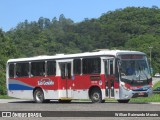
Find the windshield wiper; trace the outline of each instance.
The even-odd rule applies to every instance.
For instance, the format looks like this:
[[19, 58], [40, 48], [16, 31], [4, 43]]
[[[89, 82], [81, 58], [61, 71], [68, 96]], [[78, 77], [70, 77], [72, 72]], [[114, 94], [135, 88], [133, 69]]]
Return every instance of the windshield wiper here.
[[148, 78], [146, 73], [143, 71], [143, 73], [147, 79], [147, 83], [149, 84], [149, 78]]

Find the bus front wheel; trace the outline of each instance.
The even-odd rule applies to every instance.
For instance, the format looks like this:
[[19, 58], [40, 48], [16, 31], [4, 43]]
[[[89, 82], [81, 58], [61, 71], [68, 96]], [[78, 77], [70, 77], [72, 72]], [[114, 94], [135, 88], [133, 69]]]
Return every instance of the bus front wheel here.
[[45, 99], [44, 98], [44, 94], [42, 90], [43, 89], [37, 88], [34, 92], [33, 97], [34, 95], [34, 101], [37, 103], [43, 103]]
[[102, 95], [100, 89], [96, 89], [98, 88], [94, 89], [91, 91], [90, 98], [93, 103], [102, 103], [103, 102], [102, 97]]

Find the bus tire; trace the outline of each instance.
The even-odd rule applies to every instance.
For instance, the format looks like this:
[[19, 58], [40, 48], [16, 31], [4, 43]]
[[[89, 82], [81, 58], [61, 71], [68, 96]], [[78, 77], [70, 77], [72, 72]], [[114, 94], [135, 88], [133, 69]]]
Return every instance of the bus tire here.
[[46, 100], [44, 98], [44, 94], [42, 90], [43, 89], [38, 88], [34, 91], [33, 98], [34, 96], [34, 101], [37, 103], [42, 103]]
[[102, 95], [100, 89], [96, 88], [94, 89], [92, 89], [90, 96], [90, 98], [93, 104], [94, 103], [102, 103], [103, 102], [102, 99]]
[[128, 100], [116, 100], [120, 103], [128, 103], [130, 99], [126, 99]]

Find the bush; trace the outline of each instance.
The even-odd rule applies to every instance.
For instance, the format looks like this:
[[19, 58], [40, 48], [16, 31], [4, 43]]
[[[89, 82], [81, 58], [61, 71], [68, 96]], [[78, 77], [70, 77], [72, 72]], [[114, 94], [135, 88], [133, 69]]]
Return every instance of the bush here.
[[6, 83], [5, 74], [2, 70], [2, 72], [0, 72], [0, 95], [5, 95], [6, 93]]

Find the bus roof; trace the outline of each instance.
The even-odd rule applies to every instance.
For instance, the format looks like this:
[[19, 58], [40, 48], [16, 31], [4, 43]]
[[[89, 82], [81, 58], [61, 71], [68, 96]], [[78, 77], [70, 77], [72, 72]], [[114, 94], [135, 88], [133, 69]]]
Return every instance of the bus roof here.
[[123, 50], [100, 50], [102, 51], [94, 52], [86, 52], [82, 53], [70, 54], [58, 54], [50, 56], [48, 55], [44, 55], [32, 57], [24, 58], [10, 59], [6, 62], [13, 62], [17, 61], [15, 62], [28, 61], [40, 60], [53, 59], [69, 59], [79, 57], [95, 56], [106, 56], [104, 55], [108, 56], [106, 55], [111, 56], [116, 56], [122, 54], [138, 54], [145, 55], [145, 53], [137, 51]]

